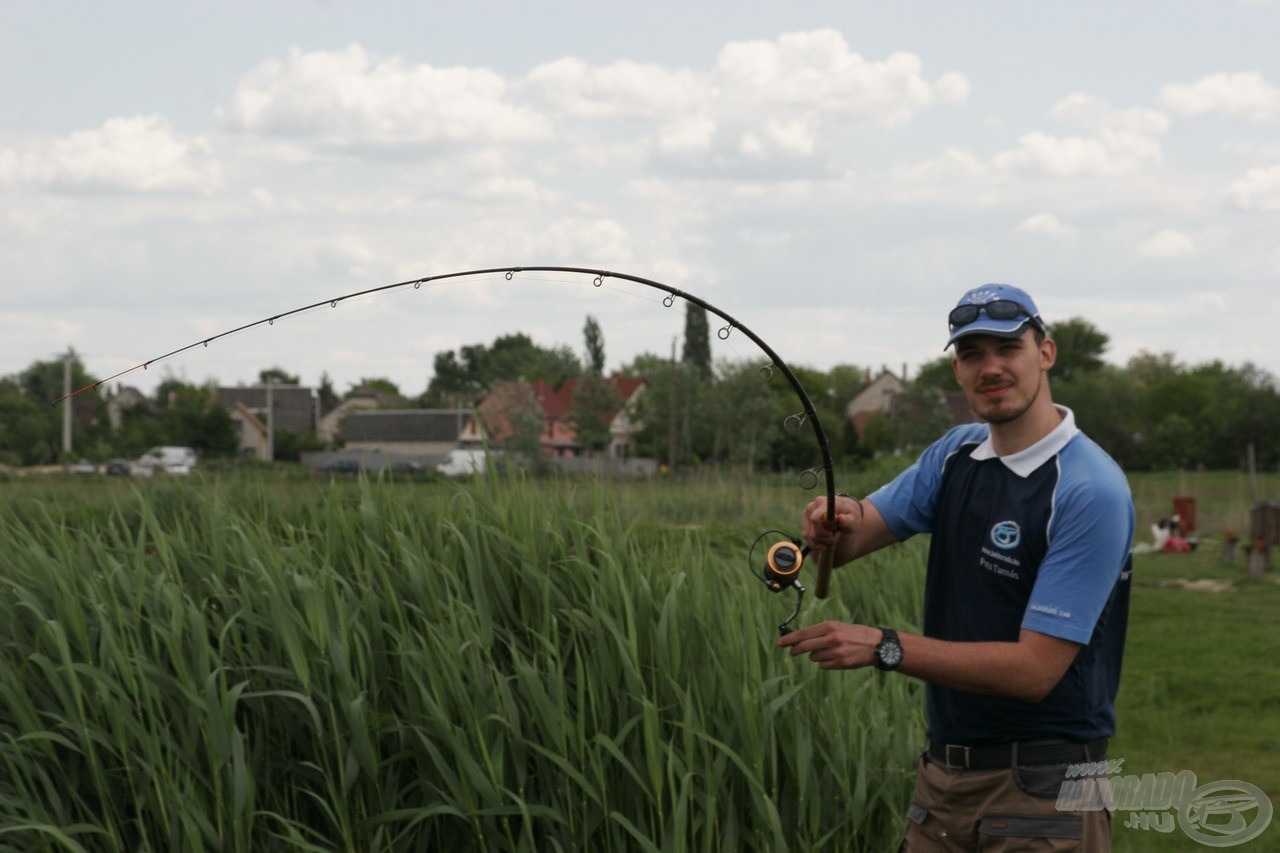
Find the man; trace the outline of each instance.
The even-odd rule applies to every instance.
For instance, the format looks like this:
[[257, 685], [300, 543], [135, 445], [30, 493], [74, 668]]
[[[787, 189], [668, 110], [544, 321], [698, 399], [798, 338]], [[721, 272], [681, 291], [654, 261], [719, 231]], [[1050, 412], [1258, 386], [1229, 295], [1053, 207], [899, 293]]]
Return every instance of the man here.
[[1134, 512], [1127, 482], [1116, 464], [1075, 426], [1073, 413], [1052, 403], [1048, 377], [1057, 351], [1029, 294], [1009, 285], [986, 285], [967, 292], [948, 317], [955, 377], [982, 423], [956, 427], [928, 448], [911, 468], [861, 502], [843, 495], [837, 499], [835, 530], [826, 528], [826, 498], [815, 500], [804, 511], [804, 535], [814, 550], [833, 548], [837, 566], [918, 533], [931, 532], [922, 636], [858, 624], [827, 622], [791, 632], [778, 641], [794, 655], [806, 654], [826, 670], [876, 666], [925, 680], [929, 745], [919, 762], [903, 850], [997, 850], [1040, 849], [1097, 851], [1110, 848], [1111, 812], [1058, 812], [1055, 801], [1069, 765], [1100, 761], [1115, 730], [1115, 701], [1127, 622]]

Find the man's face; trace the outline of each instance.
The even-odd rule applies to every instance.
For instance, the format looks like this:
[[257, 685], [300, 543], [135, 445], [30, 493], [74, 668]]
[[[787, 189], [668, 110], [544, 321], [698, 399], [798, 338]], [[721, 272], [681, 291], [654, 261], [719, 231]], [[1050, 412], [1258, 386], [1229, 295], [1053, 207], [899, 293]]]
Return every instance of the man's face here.
[[1007, 339], [984, 335], [967, 336], [957, 341], [952, 365], [958, 382], [974, 411], [987, 422], [997, 425], [1013, 421], [1026, 412], [1045, 389], [1045, 375], [1056, 359], [1056, 345], [1049, 339], [1037, 344], [1034, 330], [1028, 328], [1019, 338]]

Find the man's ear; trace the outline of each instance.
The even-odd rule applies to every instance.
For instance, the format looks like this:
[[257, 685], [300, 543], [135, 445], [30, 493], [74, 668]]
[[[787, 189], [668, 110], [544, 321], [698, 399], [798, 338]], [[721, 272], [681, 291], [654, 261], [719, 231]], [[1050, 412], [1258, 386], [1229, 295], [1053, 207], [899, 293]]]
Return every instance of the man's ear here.
[[1056, 356], [1057, 352], [1056, 343], [1052, 338], [1047, 338], [1040, 344], [1041, 362], [1041, 366], [1044, 371], [1050, 370], [1056, 362]]

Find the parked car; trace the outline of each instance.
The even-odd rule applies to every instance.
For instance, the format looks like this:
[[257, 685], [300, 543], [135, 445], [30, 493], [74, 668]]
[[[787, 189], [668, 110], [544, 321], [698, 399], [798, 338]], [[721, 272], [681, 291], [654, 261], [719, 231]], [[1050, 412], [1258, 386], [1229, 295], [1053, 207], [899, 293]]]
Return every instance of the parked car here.
[[82, 458], [70, 468], [74, 474], [95, 474], [98, 470], [96, 465], [88, 459]]
[[363, 467], [359, 459], [348, 458], [339, 458], [316, 467], [316, 471], [330, 473], [353, 474], [359, 474]]
[[456, 448], [448, 453], [436, 466], [437, 471], [449, 477], [476, 475], [483, 476], [486, 472], [488, 451], [480, 448]]
[[105, 469], [105, 474], [113, 476], [128, 476], [130, 472], [130, 464], [128, 460], [118, 458], [109, 460]]
[[189, 447], [159, 446], [150, 449], [130, 466], [130, 476], [147, 478], [153, 476], [158, 472], [175, 475], [188, 475], [197, 465], [197, 456], [195, 450]]

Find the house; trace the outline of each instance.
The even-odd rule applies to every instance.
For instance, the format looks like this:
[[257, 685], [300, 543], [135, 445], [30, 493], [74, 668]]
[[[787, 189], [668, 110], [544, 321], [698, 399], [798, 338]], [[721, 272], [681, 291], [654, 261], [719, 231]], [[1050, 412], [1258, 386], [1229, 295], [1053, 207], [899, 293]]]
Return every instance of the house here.
[[107, 404], [108, 422], [113, 430], [119, 429], [123, 423], [124, 412], [139, 406], [151, 409], [153, 404], [140, 390], [132, 386], [123, 386], [107, 397]]
[[242, 402], [236, 400], [229, 409], [231, 419], [240, 437], [239, 450], [242, 456], [250, 457], [268, 462], [273, 452], [273, 445], [268, 439], [268, 427], [265, 420], [257, 415]]
[[846, 416], [853, 424], [859, 438], [863, 437], [868, 422], [877, 414], [891, 416], [896, 398], [905, 390], [905, 381], [883, 367], [881, 373], [873, 380], [868, 373], [866, 386], [845, 407]]
[[[881, 373], [873, 380], [868, 374], [866, 387], [846, 405], [846, 415], [853, 424], [860, 439], [864, 436], [867, 424], [877, 413], [892, 418], [897, 406], [898, 399], [906, 387], [905, 381], [883, 367]], [[939, 392], [938, 404], [944, 407], [951, 426], [978, 422], [977, 418], [963, 392], [958, 391]]]
[[[541, 420], [539, 442], [544, 454], [555, 457], [577, 457], [588, 453], [579, 441], [574, 425], [574, 397], [581, 380], [573, 378], [554, 389], [541, 379], [528, 383], [511, 381], [497, 384], [477, 407], [477, 417], [461, 435], [462, 444], [479, 444], [488, 441], [501, 444], [515, 433], [520, 419], [525, 413], [534, 412]], [[612, 458], [629, 458], [634, 452], [634, 435], [638, 428], [629, 416], [645, 384], [644, 378], [615, 375], [603, 380], [616, 391], [617, 405], [603, 416], [608, 424], [610, 437], [608, 446], [603, 455]]]
[[317, 433], [329, 445], [336, 444], [340, 439], [345, 422], [356, 412], [383, 409], [404, 409], [407, 402], [402, 398], [371, 389], [363, 387], [355, 390], [330, 411], [324, 414], [320, 419]]
[[316, 432], [318, 417], [318, 398], [313, 388], [288, 385], [259, 385], [246, 387], [221, 387], [214, 390], [218, 401], [225, 407], [240, 430], [240, 450], [242, 454], [267, 459], [269, 443], [267, 437], [269, 430], [288, 430], [300, 435], [307, 435]]
[[402, 409], [398, 410], [359, 410], [352, 412], [343, 425], [341, 433], [345, 451], [374, 451], [406, 457], [441, 457], [459, 445], [459, 437], [473, 420], [473, 412], [468, 409]]

